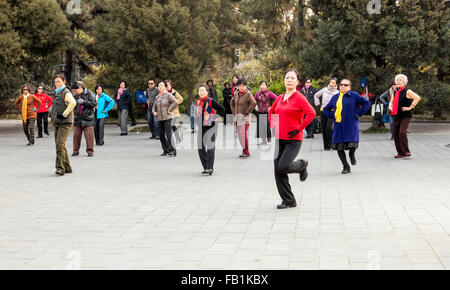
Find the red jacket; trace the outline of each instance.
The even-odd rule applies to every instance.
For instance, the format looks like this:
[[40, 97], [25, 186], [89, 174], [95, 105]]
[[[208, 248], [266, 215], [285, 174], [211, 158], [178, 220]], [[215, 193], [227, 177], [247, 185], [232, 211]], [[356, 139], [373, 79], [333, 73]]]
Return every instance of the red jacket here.
[[37, 113], [41, 113], [48, 112], [48, 109], [52, 106], [53, 100], [51, 97], [44, 93], [43, 93], [40, 95], [36, 93], [35, 96], [39, 98], [41, 100], [42, 104], [40, 108], [37, 112]]
[[[278, 97], [272, 106], [269, 112], [269, 118], [271, 127], [276, 128], [276, 138], [283, 140], [303, 140], [303, 131], [313, 120], [316, 114], [315, 109], [310, 104], [304, 95], [303, 95], [296, 90], [287, 101], [284, 101], [284, 94]], [[297, 129], [300, 132], [290, 139], [289, 133]]]

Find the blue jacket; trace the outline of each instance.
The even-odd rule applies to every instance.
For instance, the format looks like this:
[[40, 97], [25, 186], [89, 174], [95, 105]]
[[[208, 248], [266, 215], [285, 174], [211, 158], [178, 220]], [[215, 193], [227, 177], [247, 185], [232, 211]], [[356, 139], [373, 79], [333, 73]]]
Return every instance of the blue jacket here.
[[341, 123], [336, 123], [335, 116], [336, 104], [340, 94], [337, 94], [333, 96], [328, 104], [324, 107], [323, 112], [327, 117], [334, 120], [334, 126], [332, 139], [332, 143], [335, 144], [353, 142], [359, 142], [359, 122], [358, 117], [362, 117], [368, 110], [371, 106], [370, 102], [359, 95], [357, 92], [350, 91], [343, 96], [342, 119]]
[[[104, 93], [102, 93], [99, 97], [97, 103], [97, 119], [108, 118], [108, 112], [114, 107], [114, 103], [113, 99], [106, 94]], [[107, 112], [104, 115], [103, 111]]]

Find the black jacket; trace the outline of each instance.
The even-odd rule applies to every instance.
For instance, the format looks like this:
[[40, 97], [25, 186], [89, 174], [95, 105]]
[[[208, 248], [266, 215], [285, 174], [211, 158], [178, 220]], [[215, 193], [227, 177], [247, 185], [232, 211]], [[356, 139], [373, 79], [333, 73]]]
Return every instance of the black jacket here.
[[[93, 93], [88, 90], [89, 89], [85, 89], [81, 96], [75, 96], [75, 100], [78, 102], [74, 110], [74, 126], [79, 127], [86, 127], [95, 125], [95, 117], [96, 99]], [[78, 103], [79, 99], [83, 99], [84, 102], [81, 104]]]
[[127, 89], [126, 88], [123, 92], [123, 93], [120, 98], [120, 100], [117, 100], [117, 97], [118, 93], [116, 92], [114, 96], [114, 98], [117, 104], [117, 107], [119, 110], [124, 109], [129, 109], [129, 107], [132, 101], [132, 96], [129, 90]]
[[213, 85], [213, 87], [208, 89], [208, 96], [213, 99], [217, 101], [218, 99], [216, 88]]
[[318, 92], [318, 90], [311, 86], [307, 91], [305, 87], [300, 90], [300, 93], [304, 95], [313, 108], [315, 107], [314, 99], [314, 95]]
[[232, 92], [231, 88], [227, 89], [226, 88], [222, 90], [223, 100], [223, 105], [225, 108], [227, 114], [231, 114], [232, 113], [231, 109], [231, 105], [230, 104], [232, 96]]

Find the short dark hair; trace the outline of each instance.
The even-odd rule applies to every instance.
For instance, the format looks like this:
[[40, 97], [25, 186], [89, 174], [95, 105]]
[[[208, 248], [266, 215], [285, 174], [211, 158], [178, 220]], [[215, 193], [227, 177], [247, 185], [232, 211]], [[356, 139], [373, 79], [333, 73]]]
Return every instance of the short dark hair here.
[[268, 85], [266, 81], [264, 80], [260, 82], [259, 85], [260, 87], [264, 82], [266, 85], [267, 86]]
[[79, 84], [76, 83], [71, 86], [71, 90], [76, 90], [82, 88]]
[[53, 80], [57, 80], [55, 79], [60, 78], [62, 80], [64, 81], [62, 82], [66, 82], [66, 80], [65, 76], [61, 74], [58, 74], [54, 76]]
[[37, 85], [39, 86], [36, 87], [35, 93], [39, 92], [38, 91], [38, 88], [41, 87], [42, 87], [42, 88], [44, 92], [45, 88], [43, 84], [41, 83]]
[[208, 84], [210, 81], [213, 85], [214, 84], [213, 80], [209, 79], [211, 80], [207, 80], [206, 84]]
[[170, 85], [173, 90], [174, 88], [172, 81], [169, 79], [168, 79], [164, 81], [167, 88], [167, 84], [171, 84]]
[[22, 93], [24, 89], [27, 89], [30, 94], [31, 92], [31, 88], [27, 85], [26, 84], [21, 87], [21, 91]]
[[343, 78], [342, 80], [341, 78], [341, 82], [344, 80], [346, 80], [350, 82], [350, 85], [352, 85], [352, 81], [351, 80], [347, 78]]
[[228, 82], [225, 82], [224, 84], [224, 88], [227, 84], [230, 86], [232, 85]]
[[294, 72], [296, 74], [298, 82], [299, 80], [300, 82], [300, 75], [298, 71], [294, 69], [289, 69], [285, 72], [285, 76], [290, 72]]
[[120, 88], [120, 84], [123, 83], [125, 84], [125, 88], [127, 88], [127, 84], [126, 81], [122, 80], [121, 82], [120, 80], [119, 86]]
[[98, 83], [95, 87], [95, 94], [98, 88], [101, 88], [102, 90], [102, 94], [104, 92], [104, 88], [103, 85], [99, 84]]
[[238, 80], [236, 84], [237, 86], [242, 85], [248, 86], [247, 85], [247, 80], [245, 78], [242, 78], [238, 79]]
[[332, 77], [330, 81], [334, 80], [335, 82], [336, 80], [336, 83], [340, 80], [336, 77]]

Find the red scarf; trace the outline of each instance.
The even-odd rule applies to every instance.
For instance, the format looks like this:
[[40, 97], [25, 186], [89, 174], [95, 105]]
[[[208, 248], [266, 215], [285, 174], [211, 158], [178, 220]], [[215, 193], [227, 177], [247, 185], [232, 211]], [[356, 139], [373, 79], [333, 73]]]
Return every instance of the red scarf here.
[[393, 102], [392, 115], [394, 116], [398, 114], [399, 97], [401, 91], [402, 91], [407, 87], [404, 87], [400, 88], [400, 89], [396, 91]]

